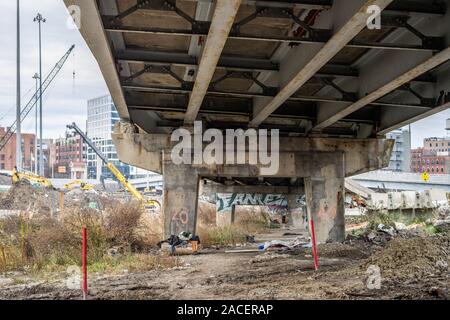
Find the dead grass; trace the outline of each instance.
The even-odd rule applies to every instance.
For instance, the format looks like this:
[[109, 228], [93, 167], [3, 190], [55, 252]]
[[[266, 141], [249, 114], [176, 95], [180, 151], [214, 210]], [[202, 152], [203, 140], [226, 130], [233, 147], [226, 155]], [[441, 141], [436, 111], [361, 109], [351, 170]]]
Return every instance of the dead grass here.
[[216, 226], [216, 210], [215, 206], [208, 203], [201, 202], [199, 206], [199, 212], [197, 228], [197, 233], [204, 247], [219, 246], [227, 246], [245, 243], [247, 236], [262, 233], [267, 230], [270, 224], [270, 220], [264, 210], [258, 207], [238, 207], [236, 210], [236, 220], [235, 224], [220, 227]]
[[[42, 271], [57, 270], [69, 265], [81, 265], [81, 230], [84, 225], [88, 231], [88, 263], [100, 269], [107, 269], [115, 266], [131, 269], [133, 264], [138, 268], [151, 269], [173, 264], [172, 258], [157, 257], [144, 254], [162, 238], [162, 225], [160, 216], [149, 216], [149, 213], [143, 211], [137, 202], [124, 204], [118, 202], [106, 208], [105, 212], [89, 209], [80, 209], [67, 212], [59, 219], [43, 216], [36, 216], [32, 218], [25, 214], [19, 217], [9, 217], [0, 220], [0, 272], [21, 270], [38, 272]], [[112, 248], [119, 253], [120, 258], [109, 256], [107, 251]]]

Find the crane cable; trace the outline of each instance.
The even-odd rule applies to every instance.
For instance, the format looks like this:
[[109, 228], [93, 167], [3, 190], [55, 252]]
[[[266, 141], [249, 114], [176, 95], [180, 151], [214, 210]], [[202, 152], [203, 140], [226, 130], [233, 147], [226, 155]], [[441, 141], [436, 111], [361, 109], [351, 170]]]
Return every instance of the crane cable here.
[[75, 95], [76, 91], [76, 58], [74, 50], [72, 53], [73, 70], [72, 74], [73, 78], [72, 90], [72, 94]]

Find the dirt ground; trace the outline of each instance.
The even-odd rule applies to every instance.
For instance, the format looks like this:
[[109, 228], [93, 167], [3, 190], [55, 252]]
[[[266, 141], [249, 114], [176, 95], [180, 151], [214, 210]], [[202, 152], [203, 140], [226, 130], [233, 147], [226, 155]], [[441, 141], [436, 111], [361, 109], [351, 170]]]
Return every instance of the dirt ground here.
[[[180, 267], [141, 273], [128, 273], [125, 269], [122, 274], [110, 275], [90, 275], [90, 298], [95, 299], [131, 299], [135, 300], [148, 299], [296, 299], [449, 299], [450, 293], [449, 253], [450, 249], [449, 233], [423, 237], [399, 238], [391, 241], [384, 247], [370, 245], [362, 240], [354, 240], [345, 244], [324, 244], [319, 247], [319, 256], [320, 270], [315, 272], [310, 249], [289, 250], [284, 252], [246, 253], [225, 253], [224, 249], [219, 250], [207, 249], [196, 255], [180, 256]], [[15, 284], [8, 283], [7, 277], [0, 278], [0, 299], [81, 299], [80, 291], [67, 289], [65, 275], [56, 280]], [[368, 269], [371, 265], [379, 266], [381, 274], [381, 289], [368, 289]], [[274, 233], [258, 236], [257, 243], [279, 238], [284, 240], [289, 237], [281, 234], [287, 230], [279, 230]], [[255, 245], [246, 248], [255, 248]]]

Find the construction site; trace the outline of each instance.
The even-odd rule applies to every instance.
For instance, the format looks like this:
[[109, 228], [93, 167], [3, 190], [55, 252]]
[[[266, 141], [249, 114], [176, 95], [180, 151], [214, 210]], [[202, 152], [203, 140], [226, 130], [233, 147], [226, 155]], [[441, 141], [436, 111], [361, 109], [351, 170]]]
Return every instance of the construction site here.
[[[38, 142], [38, 109], [44, 94], [63, 69], [75, 46], [70, 48], [36, 87], [28, 103], [18, 102], [16, 119], [0, 137], [0, 156], [9, 145], [16, 146], [17, 161], [11, 170], [0, 169], [0, 300], [446, 300], [450, 299], [450, 170], [450, 138], [427, 138], [417, 152], [411, 152], [411, 125], [443, 113], [450, 108], [450, 0], [440, 0], [56, 0], [63, 3], [99, 69], [109, 91], [119, 120], [107, 125], [118, 159], [110, 160], [111, 149], [91, 134], [89, 119], [85, 130], [76, 119], [64, 118], [66, 131], [78, 138], [86, 153], [87, 167], [95, 158], [96, 179], [86, 177], [66, 180], [44, 174], [42, 126], [39, 146], [34, 142], [34, 166], [21, 165], [27, 148], [21, 141], [21, 124], [36, 111], [36, 138]], [[149, 172], [146, 176], [134, 177], [123, 170], [123, 163]], [[408, 144], [389, 134], [409, 125]], [[409, 143], [409, 152], [402, 171], [395, 161]], [[411, 170], [419, 162], [421, 169]], [[450, 118], [446, 130], [450, 135]]]

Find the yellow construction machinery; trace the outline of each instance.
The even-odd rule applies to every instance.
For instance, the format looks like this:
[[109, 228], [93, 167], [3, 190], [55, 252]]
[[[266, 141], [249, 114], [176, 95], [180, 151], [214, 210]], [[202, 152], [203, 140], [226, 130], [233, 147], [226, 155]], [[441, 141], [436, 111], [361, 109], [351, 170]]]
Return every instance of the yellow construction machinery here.
[[105, 156], [86, 135], [74, 122], [66, 127], [73, 130], [80, 135], [83, 139], [89, 146], [95, 152], [118, 181], [123, 187], [127, 191], [147, 209], [153, 210], [159, 207], [161, 207], [159, 202], [155, 200], [149, 200], [144, 197], [126, 178], [121, 172], [113, 163], [109, 162]]
[[72, 190], [76, 188], [78, 188], [83, 191], [89, 191], [94, 189], [94, 186], [90, 184], [84, 182], [80, 180], [76, 180], [74, 181], [73, 181], [64, 185], [64, 189], [68, 190]]
[[16, 167], [15, 167], [12, 173], [12, 180], [13, 184], [17, 184], [25, 182], [26, 183], [35, 186], [50, 188], [54, 188], [51, 182], [47, 179], [38, 175], [34, 174], [30, 172], [19, 172]]

